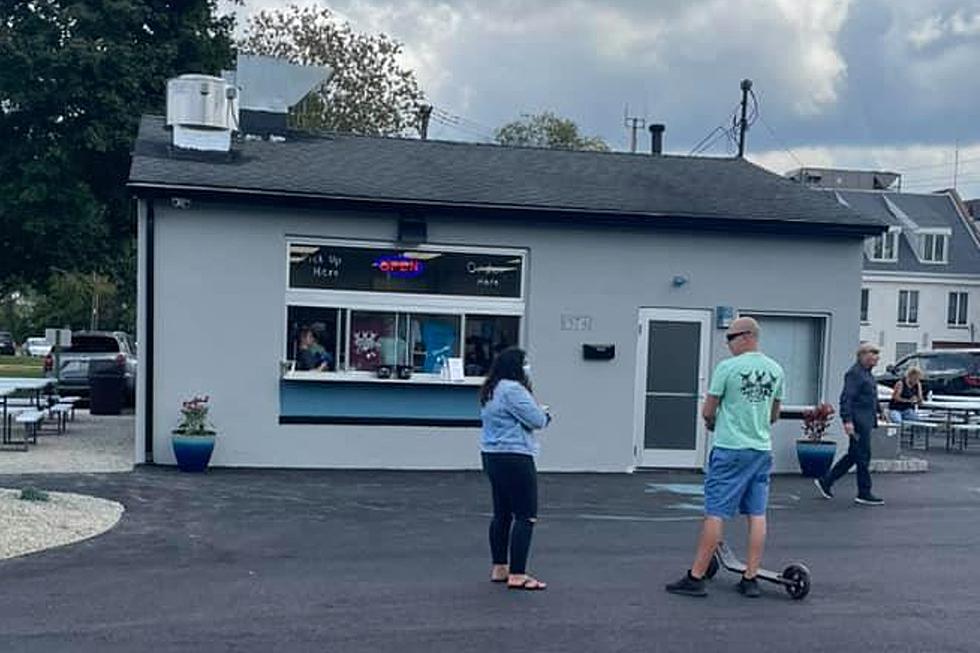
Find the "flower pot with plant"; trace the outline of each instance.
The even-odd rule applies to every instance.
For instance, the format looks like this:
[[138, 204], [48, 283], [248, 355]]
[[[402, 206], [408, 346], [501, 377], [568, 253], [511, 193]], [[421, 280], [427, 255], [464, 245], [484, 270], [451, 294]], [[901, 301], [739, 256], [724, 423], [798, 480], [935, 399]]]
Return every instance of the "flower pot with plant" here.
[[216, 432], [208, 421], [209, 403], [209, 396], [196, 397], [183, 402], [181, 408], [181, 422], [172, 433], [172, 445], [179, 469], [189, 472], [202, 472], [207, 468], [214, 448]]
[[822, 403], [817, 406], [803, 411], [803, 437], [797, 440], [796, 446], [799, 464], [803, 476], [810, 478], [820, 478], [826, 475], [833, 463], [836, 453], [836, 441], [823, 439], [836, 413], [832, 405], [826, 403]]

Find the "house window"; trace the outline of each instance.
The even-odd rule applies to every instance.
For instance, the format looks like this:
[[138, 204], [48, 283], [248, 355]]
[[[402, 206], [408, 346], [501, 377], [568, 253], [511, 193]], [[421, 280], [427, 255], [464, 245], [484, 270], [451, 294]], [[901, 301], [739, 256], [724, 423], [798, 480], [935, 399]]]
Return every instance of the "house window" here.
[[[417, 313], [303, 306], [289, 306], [287, 310], [287, 359], [296, 371], [341, 372], [376, 372], [382, 365], [391, 367], [408, 366], [417, 374], [439, 374], [448, 358], [464, 357], [465, 376], [484, 377], [498, 354], [507, 348], [519, 345], [521, 317], [508, 315]], [[465, 329], [465, 348], [461, 337]]]
[[827, 320], [823, 317], [756, 314], [748, 314], [759, 322], [761, 330], [760, 341], [764, 351], [782, 366], [785, 376], [783, 404], [787, 406], [810, 406], [819, 403], [822, 394], [824, 370], [824, 348]]
[[897, 262], [898, 238], [901, 231], [895, 230], [890, 231], [877, 237], [869, 238], [866, 242], [866, 252], [870, 261], [881, 262]]
[[520, 321], [516, 316], [466, 315], [466, 324], [464, 366], [466, 376], [486, 376], [492, 362], [501, 351], [518, 344]]
[[[323, 380], [356, 380], [376, 376], [386, 367], [392, 373], [379, 375], [401, 381], [436, 382], [448, 359], [462, 359], [466, 377], [484, 377], [498, 354], [506, 348], [521, 345], [521, 329], [525, 306], [523, 286], [526, 252], [517, 250], [420, 245], [409, 250], [390, 244], [296, 238], [287, 240], [288, 278], [285, 290], [287, 321], [284, 373], [306, 380], [322, 380], [314, 372], [323, 374]], [[399, 374], [407, 368], [412, 372], [409, 379]]]
[[860, 321], [867, 324], [869, 320], [868, 316], [869, 312], [869, 289], [864, 288], [861, 290], [860, 311]]
[[968, 323], [968, 293], [964, 292], [950, 292], [949, 297], [947, 323], [950, 326], [966, 326]]
[[947, 261], [947, 236], [944, 234], [926, 234], [922, 236], [923, 250], [922, 259], [927, 262], [944, 263]]
[[903, 325], [914, 325], [918, 324], [918, 315], [919, 291], [911, 290], [899, 290], [898, 317], [898, 324]]
[[450, 251], [443, 248], [429, 248], [407, 249], [377, 246], [328, 245], [304, 242], [291, 242], [289, 246], [289, 288], [296, 289], [425, 295], [512, 298], [522, 298], [523, 257], [519, 255], [490, 253], [474, 251]]
[[327, 371], [336, 370], [341, 362], [339, 354], [344, 349], [340, 346], [343, 323], [340, 311], [334, 308], [290, 306], [287, 312], [286, 338], [287, 346], [287, 359], [296, 363], [296, 369], [304, 371], [312, 370]]
[[915, 353], [917, 350], [917, 344], [914, 342], [895, 342], [896, 351], [895, 360], [900, 361], [910, 355]]

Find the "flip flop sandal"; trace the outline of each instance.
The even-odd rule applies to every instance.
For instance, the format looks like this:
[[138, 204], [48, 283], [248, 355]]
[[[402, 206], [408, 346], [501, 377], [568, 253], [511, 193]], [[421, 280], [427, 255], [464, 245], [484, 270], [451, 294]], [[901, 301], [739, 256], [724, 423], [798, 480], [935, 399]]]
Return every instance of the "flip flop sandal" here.
[[536, 579], [532, 578], [527, 578], [523, 583], [515, 585], [511, 584], [507, 586], [509, 590], [536, 591], [542, 591], [547, 588], [547, 584]]
[[490, 580], [491, 583], [506, 583], [508, 579], [506, 578], [508, 577], [499, 578], [495, 578], [491, 577]]

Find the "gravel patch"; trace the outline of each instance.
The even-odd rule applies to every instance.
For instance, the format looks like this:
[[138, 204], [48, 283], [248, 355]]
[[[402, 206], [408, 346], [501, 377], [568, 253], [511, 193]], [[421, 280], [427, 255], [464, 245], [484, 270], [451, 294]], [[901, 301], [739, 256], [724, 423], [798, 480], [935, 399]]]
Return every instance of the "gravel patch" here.
[[124, 512], [123, 504], [86, 495], [68, 493], [50, 492], [48, 501], [27, 501], [19, 499], [20, 490], [0, 489], [0, 523], [3, 527], [0, 531], [0, 559], [10, 558], [82, 541], [104, 533], [116, 525]]
[[[28, 451], [0, 450], [0, 474], [96, 473], [119, 472], [128, 472], [133, 470], [135, 421], [134, 415], [104, 416], [92, 415], [86, 410], [81, 409], [76, 412], [76, 419], [68, 423], [67, 433], [59, 435], [52, 432], [53, 424], [47, 423], [38, 440], [37, 445], [31, 444]], [[16, 438], [22, 437], [18, 431]]]

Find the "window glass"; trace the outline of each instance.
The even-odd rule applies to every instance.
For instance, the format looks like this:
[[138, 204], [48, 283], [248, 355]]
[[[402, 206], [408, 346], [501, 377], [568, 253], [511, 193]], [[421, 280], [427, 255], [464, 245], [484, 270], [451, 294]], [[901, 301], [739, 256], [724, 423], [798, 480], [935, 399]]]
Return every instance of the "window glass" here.
[[958, 325], [966, 325], [968, 320], [968, 293], [960, 293], [958, 319]]
[[406, 343], [404, 337], [397, 337], [397, 314], [388, 312], [355, 311], [351, 311], [349, 351], [349, 369], [358, 370], [375, 371], [381, 365], [394, 366], [405, 359]]
[[[896, 359], [900, 361], [907, 356], [911, 355], [917, 351], [917, 344], [914, 342], [896, 342]], [[917, 362], [917, 360], [913, 360], [910, 362], [906, 362], [901, 365], [904, 369]]]
[[521, 297], [522, 257], [513, 255], [358, 247], [346, 246], [323, 246], [292, 243], [289, 249], [289, 285], [294, 288], [464, 296], [517, 298]]
[[334, 308], [290, 306], [287, 311], [287, 360], [295, 361], [297, 370], [304, 371], [312, 370], [335, 371], [342, 362], [338, 349], [338, 336], [343, 328], [338, 309]]
[[520, 317], [510, 316], [466, 315], [466, 326], [464, 366], [466, 376], [485, 376], [497, 355], [506, 348], [518, 345]]
[[71, 345], [62, 350], [66, 352], [77, 353], [120, 353], [120, 344], [114, 336], [91, 335], [73, 335]]
[[447, 358], [458, 358], [460, 345], [460, 316], [412, 314], [407, 321], [409, 349], [411, 357], [411, 364], [414, 371], [422, 373], [440, 373]]
[[752, 314], [761, 326], [760, 342], [762, 351], [780, 364], [785, 373], [784, 404], [798, 406], [814, 405], [820, 400], [822, 384], [825, 319], [820, 317], [796, 316], [775, 316]]
[[863, 323], [868, 321], [869, 301], [869, 289], [866, 288], [861, 290], [860, 313], [860, 319]]

